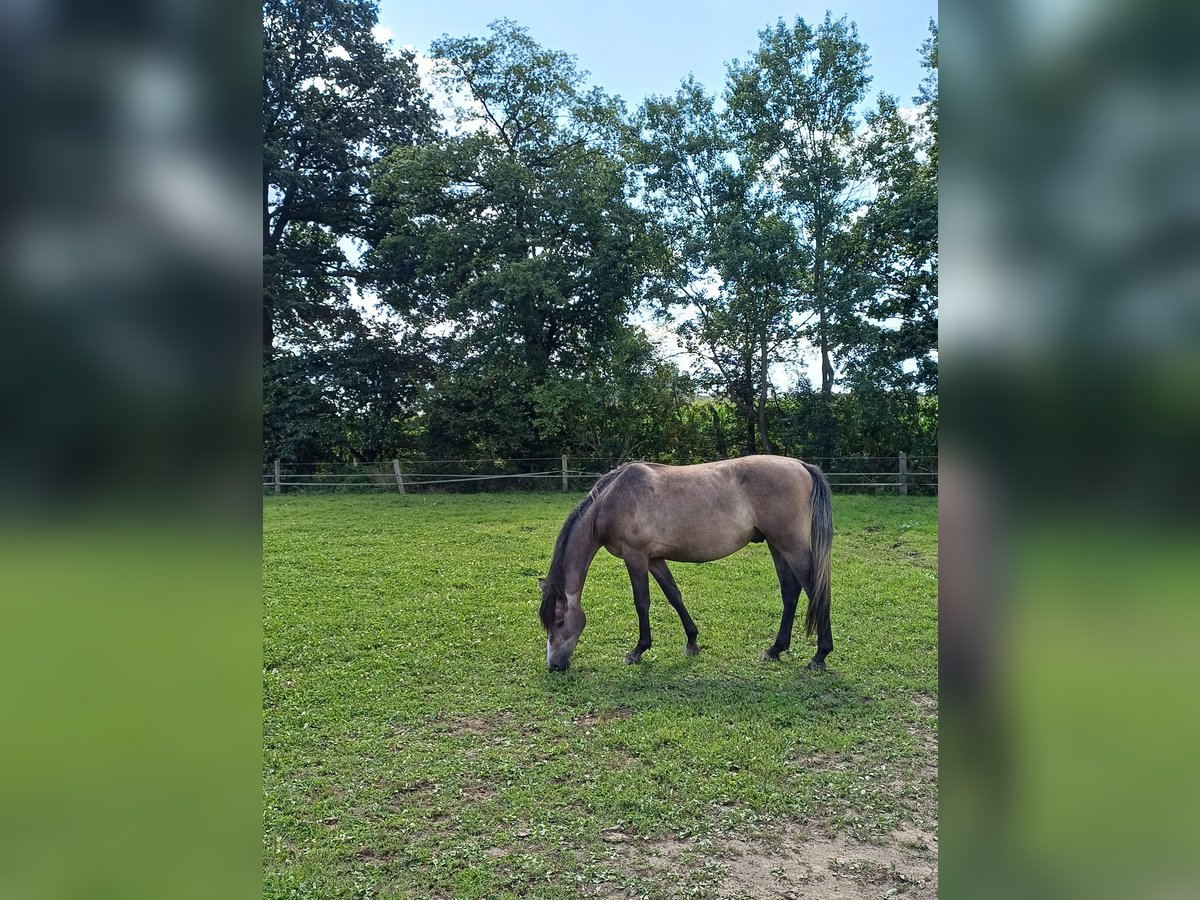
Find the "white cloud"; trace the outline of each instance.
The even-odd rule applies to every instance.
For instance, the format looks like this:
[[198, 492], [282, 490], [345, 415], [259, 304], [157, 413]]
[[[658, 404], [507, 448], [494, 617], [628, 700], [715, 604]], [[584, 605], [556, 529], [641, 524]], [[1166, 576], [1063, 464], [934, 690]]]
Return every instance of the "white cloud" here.
[[327, 57], [348, 60], [350, 59], [350, 55], [344, 47], [338, 45], [328, 49], [325, 54]]
[[426, 88], [431, 88], [435, 67], [435, 60], [417, 48], [410, 44], [405, 44], [401, 46], [402, 50], [413, 55], [418, 74]]
[[[457, 89], [447, 81], [447, 65], [444, 60], [430, 56], [407, 43], [401, 48], [413, 54], [418, 74], [425, 89], [429, 92], [433, 108], [447, 129], [458, 134], [473, 132], [485, 127], [484, 112], [481, 104], [468, 96], [464, 89]], [[466, 112], [465, 119], [459, 116], [460, 109]]]
[[372, 34], [376, 41], [380, 43], [386, 43], [392, 39], [393, 33], [391, 29], [385, 26], [376, 24], [372, 29]]

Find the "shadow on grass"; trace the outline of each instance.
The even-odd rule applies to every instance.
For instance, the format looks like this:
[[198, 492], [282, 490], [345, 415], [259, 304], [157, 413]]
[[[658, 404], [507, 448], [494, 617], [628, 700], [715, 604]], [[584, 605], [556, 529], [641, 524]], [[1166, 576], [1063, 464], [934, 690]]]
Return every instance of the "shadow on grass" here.
[[662, 712], [732, 721], [768, 716], [802, 720], [810, 715], [836, 716], [841, 722], [858, 718], [871, 711], [871, 698], [834, 669], [824, 673], [808, 672], [799, 664], [768, 675], [693, 674], [686, 671], [686, 666], [673, 664], [654, 666], [643, 663], [639, 670], [614, 673], [606, 669], [564, 673], [545, 673], [541, 680], [547, 696], [578, 715], [625, 710], [632, 712]]

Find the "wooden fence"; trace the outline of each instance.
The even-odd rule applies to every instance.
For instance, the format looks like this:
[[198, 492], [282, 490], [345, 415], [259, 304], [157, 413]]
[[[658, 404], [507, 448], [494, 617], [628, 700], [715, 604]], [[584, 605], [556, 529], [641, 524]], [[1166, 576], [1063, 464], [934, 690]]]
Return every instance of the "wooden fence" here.
[[[408, 492], [520, 488], [575, 490], [626, 460], [563, 456], [555, 458], [450, 460], [396, 459], [381, 463], [325, 464], [289, 464], [276, 460], [264, 469], [263, 486], [266, 492], [361, 490]], [[910, 457], [902, 453], [893, 457], [834, 457], [822, 459], [806, 457], [806, 461], [821, 465], [833, 489], [857, 492], [937, 494], [937, 457]]]

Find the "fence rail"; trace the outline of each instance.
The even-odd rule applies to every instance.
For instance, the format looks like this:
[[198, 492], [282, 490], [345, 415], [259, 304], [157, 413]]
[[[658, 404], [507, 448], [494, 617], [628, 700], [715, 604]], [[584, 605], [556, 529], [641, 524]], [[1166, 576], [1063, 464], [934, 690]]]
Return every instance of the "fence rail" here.
[[[556, 479], [564, 491], [596, 478], [626, 460], [589, 457], [572, 457], [565, 454], [558, 458], [430, 460], [420, 459], [348, 464], [340, 471], [330, 464], [288, 464], [276, 459], [263, 470], [263, 487], [266, 492], [282, 493], [313, 488], [322, 489], [396, 491], [403, 494], [424, 489], [444, 490], [441, 486], [454, 485], [450, 490], [487, 486], [488, 482], [498, 482], [495, 488], [544, 486], [544, 479]], [[893, 457], [862, 456], [850, 457], [806, 458], [810, 462], [822, 465], [832, 488], [860, 491], [936, 494], [938, 487], [937, 456], [908, 456], [902, 453]], [[304, 473], [300, 469], [317, 470]]]

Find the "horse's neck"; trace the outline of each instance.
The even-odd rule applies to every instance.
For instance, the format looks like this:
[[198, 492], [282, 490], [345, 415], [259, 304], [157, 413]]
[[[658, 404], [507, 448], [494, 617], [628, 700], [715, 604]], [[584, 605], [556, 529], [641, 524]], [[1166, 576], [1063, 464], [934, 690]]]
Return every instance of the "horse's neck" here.
[[582, 591], [590, 564], [599, 549], [599, 544], [595, 537], [593, 522], [595, 511], [594, 507], [586, 512], [575, 525], [563, 549], [561, 565], [561, 580], [564, 591], [569, 599], [578, 599]]

